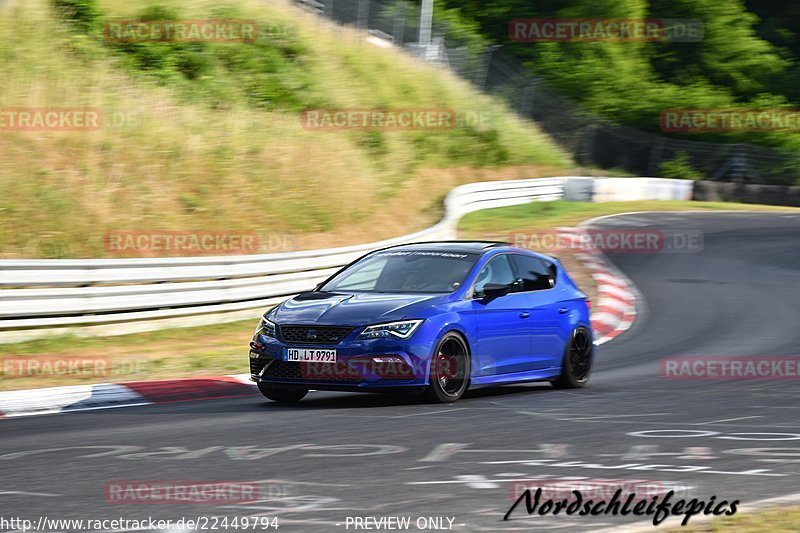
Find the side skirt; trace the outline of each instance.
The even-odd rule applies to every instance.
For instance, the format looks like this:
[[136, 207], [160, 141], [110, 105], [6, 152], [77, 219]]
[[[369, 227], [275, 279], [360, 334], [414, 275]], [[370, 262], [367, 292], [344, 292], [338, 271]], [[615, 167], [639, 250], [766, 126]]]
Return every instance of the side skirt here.
[[549, 368], [522, 372], [510, 373], [486, 376], [474, 376], [471, 378], [470, 389], [488, 386], [516, 383], [551, 380], [558, 377], [561, 371], [560, 367], [551, 367]]

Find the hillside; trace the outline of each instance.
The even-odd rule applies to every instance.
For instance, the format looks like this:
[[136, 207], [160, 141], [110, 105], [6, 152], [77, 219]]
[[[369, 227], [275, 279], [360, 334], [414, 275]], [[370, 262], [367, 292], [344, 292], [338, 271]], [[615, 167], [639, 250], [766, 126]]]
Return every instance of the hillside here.
[[[224, 4], [196, 1], [150, 3], [79, 0], [11, 2], [0, 19], [0, 106], [3, 110], [85, 108], [100, 110], [102, 124], [97, 129], [61, 130], [9, 127], [7, 112], [0, 129], [0, 254], [4, 258], [110, 257], [104, 242], [109, 233], [131, 231], [256, 231], [275, 245], [270, 251], [364, 241], [424, 227], [437, 218], [443, 194], [458, 183], [480, 179], [531, 177], [559, 172], [570, 161], [534, 124], [523, 122], [440, 67], [425, 65], [396, 50], [367, 43], [363, 34], [338, 27], [282, 2], [227, 0]], [[209, 19], [254, 19], [260, 28], [256, 42], [114, 42], [104, 36], [104, 24], [120, 19], [176, 20]], [[302, 127], [300, 117], [304, 109], [449, 109], [458, 120], [452, 129], [405, 131], [368, 130], [324, 131]]]

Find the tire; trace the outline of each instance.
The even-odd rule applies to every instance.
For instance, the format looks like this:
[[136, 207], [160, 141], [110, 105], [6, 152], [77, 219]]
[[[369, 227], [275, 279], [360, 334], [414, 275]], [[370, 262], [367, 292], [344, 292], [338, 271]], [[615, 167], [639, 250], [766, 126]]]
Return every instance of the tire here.
[[552, 381], [553, 386], [560, 389], [568, 389], [579, 388], [585, 386], [589, 379], [593, 360], [593, 351], [592, 337], [590, 331], [584, 327], [578, 327], [573, 332], [565, 350], [561, 373], [559, 377]]
[[456, 401], [461, 397], [468, 387], [471, 368], [471, 357], [465, 340], [458, 334], [450, 331], [440, 340], [432, 357], [429, 384], [425, 392], [425, 399], [432, 403], [447, 403]]
[[300, 388], [289, 388], [281, 387], [270, 384], [258, 383], [258, 387], [263, 396], [276, 402], [283, 403], [296, 403], [303, 399], [308, 393], [308, 389]]

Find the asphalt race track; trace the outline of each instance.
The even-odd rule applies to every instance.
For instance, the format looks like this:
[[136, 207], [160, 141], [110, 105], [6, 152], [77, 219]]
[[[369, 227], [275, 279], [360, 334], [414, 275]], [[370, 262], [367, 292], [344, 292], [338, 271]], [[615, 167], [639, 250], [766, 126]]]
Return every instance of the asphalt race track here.
[[[277, 516], [281, 531], [356, 531], [348, 517], [409, 516], [415, 532], [418, 517], [439, 517], [456, 531], [584, 530], [649, 521], [651, 517], [527, 516], [522, 505], [507, 522], [501, 521], [520, 482], [538, 483], [571, 478], [580, 483], [601, 480], [646, 480], [653, 486], [702, 499], [740, 500], [742, 505], [766, 498], [800, 492], [800, 383], [796, 380], [667, 380], [659, 375], [659, 359], [671, 356], [799, 356], [800, 347], [800, 215], [741, 213], [631, 214], [599, 220], [597, 226], [660, 230], [667, 234], [702, 230], [703, 251], [679, 250], [609, 256], [613, 263], [634, 282], [645, 301], [634, 328], [597, 349], [596, 371], [587, 389], [559, 392], [544, 384], [475, 391], [451, 406], [430, 405], [391, 396], [314, 392], [298, 407], [283, 407], [265, 400], [256, 392], [248, 397], [2, 420], [0, 426], [0, 516], [100, 519], [153, 517], [171, 519], [223, 516]], [[261, 482], [258, 501], [184, 505], [108, 504], [103, 489], [111, 480], [201, 480]]]

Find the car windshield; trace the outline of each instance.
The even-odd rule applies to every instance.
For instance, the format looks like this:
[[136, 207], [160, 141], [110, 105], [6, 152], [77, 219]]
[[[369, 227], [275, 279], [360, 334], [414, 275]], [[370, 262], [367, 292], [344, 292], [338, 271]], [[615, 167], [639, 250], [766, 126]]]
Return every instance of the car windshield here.
[[414, 293], [449, 293], [460, 287], [479, 255], [474, 253], [416, 250], [397, 250], [378, 252], [367, 257], [340, 273], [320, 288], [321, 291], [334, 292]]

